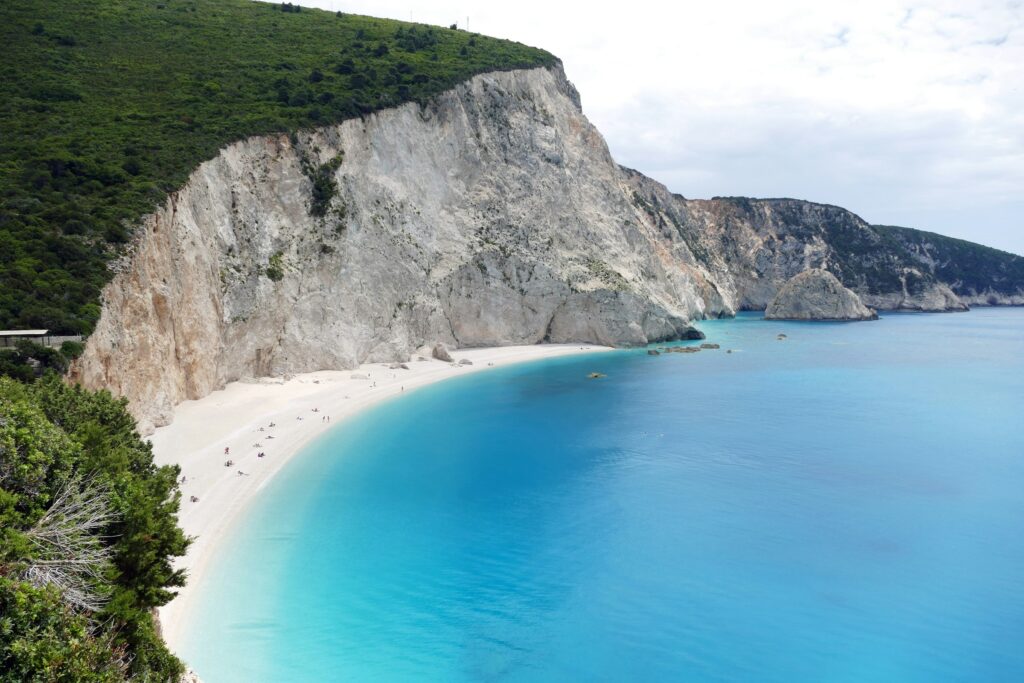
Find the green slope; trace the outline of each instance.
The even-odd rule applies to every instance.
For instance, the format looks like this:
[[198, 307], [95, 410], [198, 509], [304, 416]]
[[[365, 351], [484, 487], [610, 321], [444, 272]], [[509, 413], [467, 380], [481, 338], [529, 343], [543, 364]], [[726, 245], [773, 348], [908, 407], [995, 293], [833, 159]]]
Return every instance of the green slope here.
[[967, 296], [982, 295], [986, 292], [1008, 294], [1024, 292], [1024, 257], [971, 242], [934, 233], [903, 227], [874, 225], [873, 229], [898, 243], [908, 255], [910, 261], [933, 274], [941, 281], [949, 284], [957, 294]]
[[336, 122], [407, 101], [427, 99], [480, 72], [551, 65], [557, 60], [549, 53], [515, 43], [442, 28], [312, 10], [239, 0], [36, 0], [0, 3], [0, 38], [4, 46], [0, 91], [0, 327], [44, 327], [67, 333], [90, 331], [99, 314], [98, 296], [109, 276], [107, 264], [129, 238], [132, 224], [185, 182], [189, 172], [228, 143], [252, 135], [295, 130]]

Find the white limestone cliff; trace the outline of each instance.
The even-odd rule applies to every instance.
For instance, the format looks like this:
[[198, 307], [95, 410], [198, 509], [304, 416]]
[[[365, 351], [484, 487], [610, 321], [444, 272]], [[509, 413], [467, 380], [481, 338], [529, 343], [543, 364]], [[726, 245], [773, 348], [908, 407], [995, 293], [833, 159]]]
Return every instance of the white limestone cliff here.
[[[679, 237], [666, 236], [641, 216], [601, 136], [583, 116], [575, 90], [558, 68], [484, 74], [440, 96], [426, 108], [412, 103], [299, 136], [257, 137], [233, 144], [194, 171], [186, 185], [142, 223], [131, 251], [103, 296], [103, 314], [71, 376], [85, 385], [127, 396], [144, 433], [168, 421], [177, 402], [201, 397], [237, 378], [352, 367], [361, 362], [403, 360], [425, 342], [469, 346], [575, 341], [619, 345], [679, 338], [693, 333], [689, 318], [732, 312]], [[337, 194], [324, 218], [311, 215], [311, 182], [302, 167], [337, 160]]]
[[[143, 433], [168, 422], [177, 403], [203, 396], [235, 379], [354, 367], [362, 362], [407, 360], [418, 347], [442, 342], [454, 347], [561, 342], [636, 345], [697, 335], [689, 320], [764, 308], [788, 279], [809, 268], [828, 268], [872, 307], [942, 310], [964, 306], [954, 293], [931, 282], [908, 288], [906, 278], [880, 290], [838, 256], [824, 235], [837, 224], [870, 235], [867, 224], [842, 209], [792, 200], [685, 200], [657, 182], [615, 164], [601, 135], [583, 115], [578, 95], [559, 67], [481, 74], [424, 105], [412, 103], [306, 133], [252, 138], [229, 145], [194, 171], [185, 185], [140, 224], [131, 248], [103, 293], [102, 315], [70, 379], [126, 397]], [[324, 216], [313, 215], [311, 170], [330, 164], [337, 189]]]

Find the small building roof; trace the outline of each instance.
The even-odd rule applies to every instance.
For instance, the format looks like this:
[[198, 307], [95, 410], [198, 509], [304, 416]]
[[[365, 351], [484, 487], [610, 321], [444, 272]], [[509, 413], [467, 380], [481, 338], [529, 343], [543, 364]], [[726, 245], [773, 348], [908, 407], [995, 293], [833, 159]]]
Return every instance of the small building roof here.
[[50, 331], [46, 329], [37, 329], [35, 330], [0, 330], [0, 337], [25, 336], [44, 336]]

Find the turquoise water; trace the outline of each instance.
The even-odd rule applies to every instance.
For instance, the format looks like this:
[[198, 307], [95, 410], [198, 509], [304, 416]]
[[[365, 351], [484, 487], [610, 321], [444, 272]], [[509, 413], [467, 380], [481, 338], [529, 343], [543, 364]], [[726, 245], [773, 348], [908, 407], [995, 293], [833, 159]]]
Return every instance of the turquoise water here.
[[983, 309], [962, 315], [889, 315], [868, 324], [769, 323], [751, 315], [700, 325], [721, 350], [649, 357], [643, 349], [544, 361], [466, 376], [405, 395], [343, 424], [310, 447], [271, 483], [224, 545], [203, 582], [183, 654], [208, 683], [244, 681], [1024, 681], [1024, 309]]

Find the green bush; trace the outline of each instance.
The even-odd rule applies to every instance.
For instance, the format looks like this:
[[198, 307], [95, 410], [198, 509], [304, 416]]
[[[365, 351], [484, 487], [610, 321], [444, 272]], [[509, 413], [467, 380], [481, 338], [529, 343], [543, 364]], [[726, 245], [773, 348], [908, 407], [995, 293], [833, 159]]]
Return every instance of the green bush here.
[[284, 276], [283, 265], [283, 255], [280, 251], [270, 257], [268, 265], [265, 272], [268, 278], [275, 282], [282, 280]]
[[[166, 681], [178, 675], [182, 668], [157, 635], [151, 610], [171, 600], [174, 588], [184, 584], [184, 575], [172, 567], [172, 558], [184, 554], [188, 542], [177, 525], [179, 468], [155, 466], [149, 444], [141, 440], [124, 402], [105, 392], [94, 393], [68, 385], [53, 374], [29, 385], [0, 377], [0, 609], [0, 681], [120, 680], [118, 661], [129, 662], [126, 673], [140, 680]], [[41, 551], [25, 535], [53, 501], [57, 492], [74, 478], [91, 477], [108, 489], [107, 503], [114, 514], [95, 539], [110, 548], [110, 567], [103, 580], [109, 600], [98, 613], [71, 613], [52, 590], [26, 585], [24, 571]]]
[[70, 341], [66, 341], [61, 344], [60, 352], [67, 360], [73, 360], [79, 357], [84, 351], [84, 344], [80, 342]]
[[103, 683], [127, 680], [121, 649], [111, 642], [109, 634], [96, 635], [87, 618], [68, 608], [55, 590], [35, 588], [29, 584], [0, 576], [0, 683], [24, 683], [30, 681], [49, 681]]

